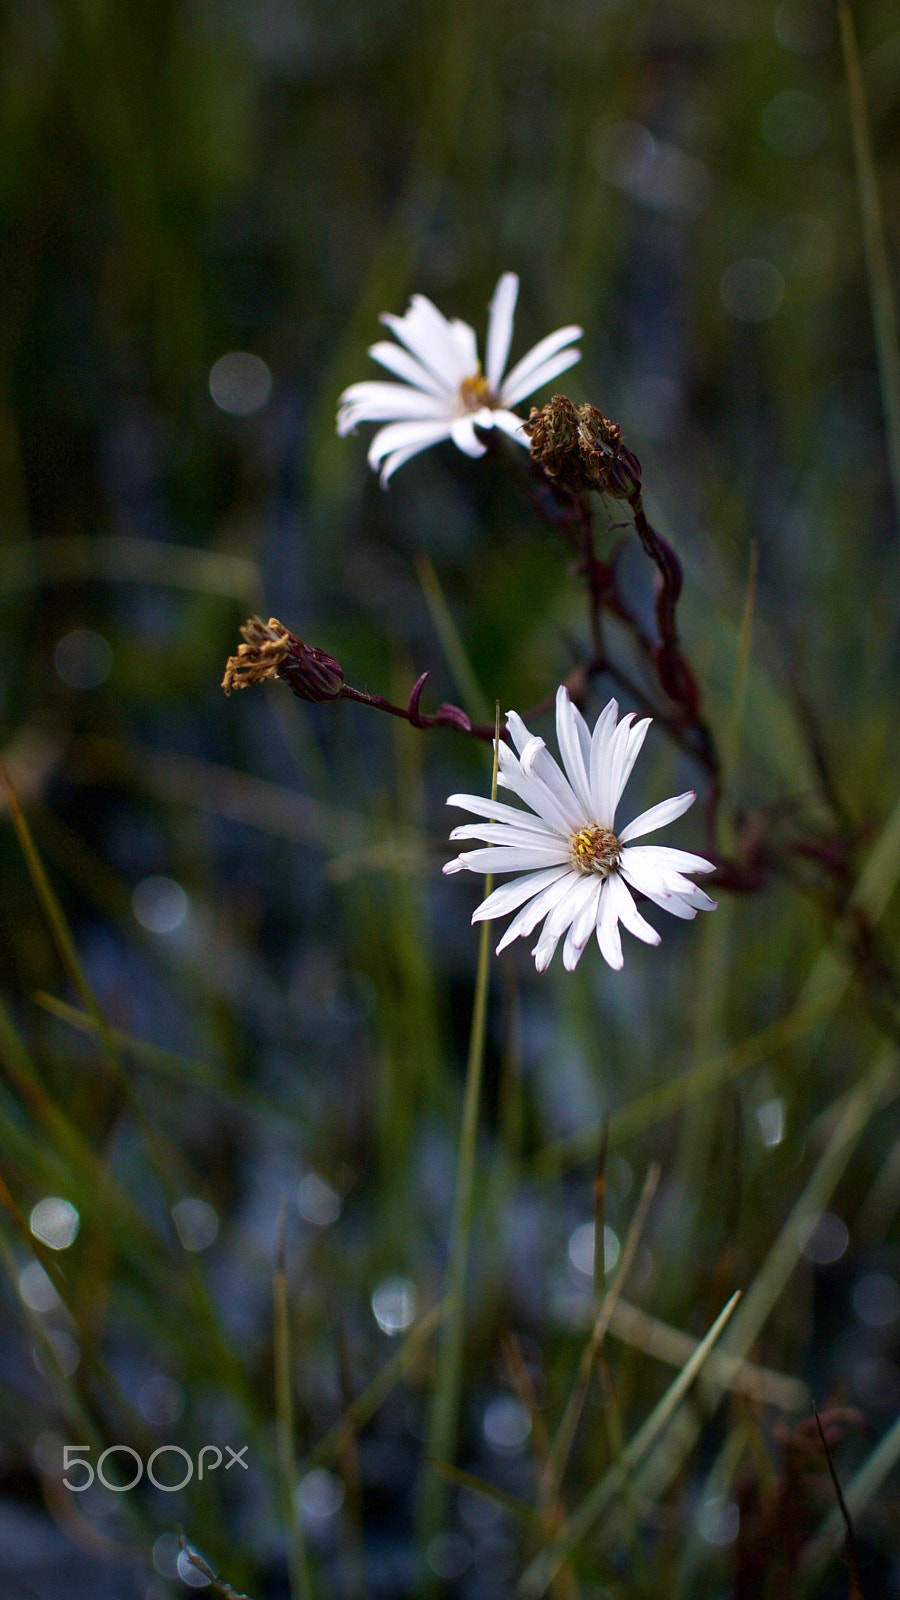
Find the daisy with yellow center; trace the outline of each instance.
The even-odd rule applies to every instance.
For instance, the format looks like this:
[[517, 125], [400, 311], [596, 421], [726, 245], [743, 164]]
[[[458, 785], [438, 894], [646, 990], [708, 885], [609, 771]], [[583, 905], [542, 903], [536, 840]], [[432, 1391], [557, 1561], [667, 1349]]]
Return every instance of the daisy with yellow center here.
[[634, 891], [677, 918], [692, 919], [700, 909], [715, 909], [715, 902], [687, 875], [714, 871], [714, 864], [688, 851], [632, 842], [682, 816], [697, 797], [692, 790], [651, 807], [617, 832], [614, 814], [652, 719], [618, 718], [618, 702], [610, 700], [591, 731], [563, 685], [557, 692], [556, 722], [562, 769], [539, 737], [532, 737], [516, 712], [508, 712], [506, 721], [516, 752], [500, 744], [498, 781], [532, 809], [526, 810], [477, 796], [456, 794], [447, 802], [486, 820], [453, 829], [451, 840], [481, 840], [489, 847], [465, 852], [446, 864], [443, 871], [514, 872], [521, 874], [494, 890], [474, 912], [473, 922], [516, 913], [497, 947], [497, 954], [517, 937], [528, 937], [543, 923], [533, 954], [538, 971], [545, 970], [564, 934], [563, 964], [573, 971], [593, 932], [605, 961], [617, 971], [624, 965], [619, 923], [640, 940], [656, 945], [661, 937], [637, 909]]
[[414, 295], [403, 317], [385, 313], [381, 318], [399, 342], [378, 341], [368, 353], [403, 382], [365, 381], [352, 385], [340, 396], [336, 429], [342, 437], [363, 422], [384, 422], [372, 441], [367, 458], [385, 486], [396, 468], [434, 443], [450, 438], [465, 453], [475, 458], [486, 452], [474, 429], [498, 427], [527, 448], [528, 441], [522, 431], [523, 419], [510, 409], [580, 359], [580, 352], [569, 347], [583, 330], [571, 325], [545, 337], [504, 376], [512, 335], [519, 280], [513, 272], [501, 275], [490, 308], [484, 373], [479, 364], [475, 331], [460, 319], [447, 320], [425, 296]]

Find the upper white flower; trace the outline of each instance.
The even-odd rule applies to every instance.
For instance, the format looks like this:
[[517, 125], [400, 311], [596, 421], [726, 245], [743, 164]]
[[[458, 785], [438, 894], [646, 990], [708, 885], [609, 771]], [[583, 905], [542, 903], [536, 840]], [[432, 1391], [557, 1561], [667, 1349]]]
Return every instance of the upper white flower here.
[[580, 351], [568, 348], [583, 330], [569, 325], [544, 338], [503, 377], [510, 347], [519, 282], [515, 273], [504, 273], [499, 280], [490, 306], [485, 367], [482, 375], [474, 329], [459, 319], [448, 321], [426, 297], [415, 294], [403, 318], [387, 312], [380, 317], [401, 343], [381, 341], [371, 347], [368, 354], [404, 382], [366, 381], [351, 385], [339, 398], [337, 429], [342, 437], [362, 422], [387, 422], [374, 437], [367, 456], [374, 471], [380, 466], [383, 486], [399, 466], [430, 445], [449, 438], [465, 453], [476, 458], [486, 452], [474, 429], [497, 427], [525, 445], [521, 418], [509, 409], [580, 359]]
[[498, 945], [497, 954], [518, 936], [528, 936], [544, 921], [533, 953], [538, 971], [545, 971], [564, 933], [563, 963], [573, 971], [593, 931], [603, 957], [614, 970], [624, 965], [618, 922], [645, 943], [659, 944], [660, 936], [638, 911], [631, 889], [677, 917], [691, 920], [699, 909], [714, 909], [716, 903], [684, 874], [713, 871], [713, 862], [679, 849], [631, 843], [682, 815], [697, 797], [692, 790], [653, 806], [615, 833], [615, 811], [651, 722], [628, 714], [617, 724], [618, 702], [609, 701], [591, 732], [563, 685], [556, 696], [557, 736], [564, 772], [539, 737], [532, 737], [516, 712], [508, 712], [506, 722], [519, 756], [500, 743], [498, 781], [525, 802], [531, 812], [477, 796], [456, 794], [447, 801], [487, 821], [455, 827], [450, 839], [482, 839], [490, 847], [462, 853], [443, 867], [446, 874], [465, 869], [486, 873], [515, 871], [523, 874], [493, 891], [474, 912], [473, 922], [517, 912]]

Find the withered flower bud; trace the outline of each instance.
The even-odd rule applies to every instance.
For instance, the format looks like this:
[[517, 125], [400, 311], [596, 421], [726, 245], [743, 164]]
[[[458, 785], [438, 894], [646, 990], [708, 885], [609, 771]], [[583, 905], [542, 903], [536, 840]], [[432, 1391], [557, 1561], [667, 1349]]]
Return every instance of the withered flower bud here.
[[542, 464], [547, 475], [578, 494], [592, 490], [629, 500], [640, 491], [641, 468], [637, 457], [622, 444], [618, 425], [603, 417], [599, 409], [587, 403], [576, 407], [565, 395], [556, 395], [542, 408], [532, 408], [528, 422], [523, 425], [530, 438], [530, 455]]
[[322, 702], [340, 697], [344, 686], [344, 674], [338, 662], [326, 652], [306, 644], [273, 617], [265, 624], [260, 617], [252, 617], [240, 627], [243, 641], [236, 654], [228, 658], [221, 686], [228, 696], [234, 688], [239, 689], [278, 677], [287, 682], [297, 696], [307, 701]]

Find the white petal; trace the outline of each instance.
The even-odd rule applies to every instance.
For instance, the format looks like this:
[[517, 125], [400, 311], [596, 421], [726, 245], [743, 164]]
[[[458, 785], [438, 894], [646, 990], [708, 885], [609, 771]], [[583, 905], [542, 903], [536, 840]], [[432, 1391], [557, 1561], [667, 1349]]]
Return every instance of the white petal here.
[[643, 893], [660, 895], [681, 894], [688, 892], [695, 887], [690, 880], [646, 857], [641, 848], [628, 846], [621, 851], [620, 867], [627, 879]]
[[507, 929], [496, 949], [497, 955], [518, 937], [528, 937], [542, 918], [558, 904], [564, 902], [580, 875], [573, 872], [567, 872], [554, 883], [547, 886], [526, 905], [519, 912]]
[[642, 747], [652, 719], [644, 718], [635, 723], [629, 734], [617, 779], [618, 785], [618, 792], [614, 804], [614, 810], [616, 809], [626, 786], [637, 757]]
[[501, 744], [498, 755], [499, 771], [499, 781], [514, 792], [538, 815], [551, 825], [568, 844], [572, 833], [572, 827], [567, 814], [560, 808], [551, 792], [533, 775], [525, 774], [515, 756], [506, 746]]
[[634, 846], [628, 855], [637, 854], [646, 861], [652, 861], [661, 868], [681, 874], [696, 872], [706, 872], [715, 870], [715, 865], [705, 858], [680, 849], [659, 845]]
[[430, 443], [439, 442], [439, 440], [420, 440], [405, 447], [396, 449], [384, 459], [380, 475], [380, 481], [382, 488], [387, 488], [391, 477], [397, 469], [429, 446]]
[[[597, 940], [601, 953], [609, 966], [614, 970], [621, 970], [624, 959], [618, 925], [618, 914], [615, 896], [606, 891], [601, 898], [599, 916], [597, 922]], [[609, 879], [605, 888], [609, 889]]]
[[[694, 861], [704, 861], [699, 857], [694, 857], [685, 852], [667, 850], [662, 847], [628, 845], [621, 852], [621, 862], [626, 863], [631, 874], [648, 882], [650, 886], [662, 893], [676, 893], [684, 896], [696, 905], [700, 903], [696, 898], [697, 892], [704, 894], [679, 868], [689, 871], [697, 870], [685, 864]], [[703, 870], [708, 870], [709, 864], [705, 862]]]
[[586, 945], [577, 942], [574, 937], [575, 922], [573, 922], [566, 935], [563, 947], [563, 964], [566, 970], [571, 972], [575, 970], [585, 949]]
[[569, 931], [569, 938], [579, 951], [585, 947], [596, 925], [601, 898], [605, 892], [605, 880], [598, 875], [593, 874], [585, 879], [590, 885], [591, 893], [587, 895], [575, 918]]
[[534, 778], [550, 793], [571, 832], [576, 832], [588, 822], [590, 818], [555, 760], [547, 749], [543, 740], [534, 737], [521, 752], [520, 767], [525, 778]]
[[459, 357], [463, 377], [476, 375], [479, 370], [476, 335], [472, 327], [460, 319], [453, 319], [448, 325], [454, 345]]
[[522, 719], [517, 712], [510, 710], [505, 717], [506, 725], [516, 749], [520, 754], [533, 738]]
[[634, 881], [623, 864], [619, 870], [623, 879], [661, 909], [672, 915], [682, 919], [691, 920], [696, 916], [697, 908], [691, 906], [679, 895], [656, 890]]
[[[582, 328], [574, 326], [567, 326], [545, 337], [526, 354], [508, 374], [501, 387], [500, 397], [505, 405], [513, 406], [532, 392], [541, 382], [550, 380], [541, 376], [542, 370], [550, 370], [557, 353], [565, 346], [581, 336]], [[558, 366], [551, 371], [551, 376], [580, 360], [580, 351], [568, 351], [562, 367]]]
[[548, 825], [544, 820], [521, 809], [482, 797], [459, 794], [450, 796], [446, 803], [469, 811], [490, 821], [505, 822], [540, 833], [547, 831]]
[[390, 423], [376, 434], [369, 448], [368, 461], [374, 470], [385, 457], [390, 456], [390, 460], [385, 460], [382, 472], [382, 483], [386, 482], [399, 463], [393, 456], [402, 454], [404, 460], [426, 448], [449, 437], [449, 424], [443, 422], [422, 420]]
[[451, 425], [450, 431], [454, 444], [464, 453], [471, 457], [476, 458], [486, 454], [486, 447], [477, 437], [474, 430], [474, 418], [468, 414], [454, 419]]
[[621, 843], [626, 843], [664, 826], [681, 816], [694, 802], [696, 795], [694, 791], [688, 791], [679, 796], [663, 801], [644, 811], [623, 829], [619, 830], [618, 836]]
[[594, 886], [587, 874], [578, 874], [566, 895], [559, 900], [547, 917], [533, 953], [537, 970], [542, 973], [548, 966], [560, 939], [582, 907], [586, 899], [592, 897]]
[[464, 869], [484, 873], [540, 869], [569, 863], [569, 852], [563, 848], [555, 849], [551, 846], [515, 847], [489, 846], [483, 849], [461, 853], [455, 860], [446, 864], [443, 869], [444, 873]]
[[715, 909], [715, 904], [705, 892], [685, 877], [645, 858], [645, 851], [653, 847], [638, 848], [628, 847], [622, 851], [619, 869], [626, 881], [634, 888], [672, 914], [678, 916], [693, 917], [698, 909]]
[[569, 782], [586, 815], [593, 810], [585, 758], [584, 747], [576, 720], [576, 710], [564, 685], [557, 691], [556, 708], [557, 736], [561, 755]]
[[389, 341], [380, 341], [369, 348], [368, 354], [381, 365], [423, 391], [446, 399], [448, 406], [455, 398], [455, 391], [445, 382], [431, 373], [411, 354], [404, 348]]
[[446, 418], [449, 422], [451, 414], [447, 398], [425, 393], [408, 385], [377, 381], [367, 381], [352, 386], [342, 394], [339, 401], [338, 432], [344, 434], [360, 422], [370, 421], [401, 420], [412, 418]]
[[551, 383], [555, 378], [578, 362], [582, 356], [580, 350], [567, 350], [562, 352], [546, 361], [515, 385], [504, 385], [501, 397], [507, 405], [515, 405], [527, 396]]
[[582, 713], [575, 704], [570, 701], [572, 721], [576, 730], [580, 746], [586, 774], [590, 777], [591, 743], [591, 732]]
[[691, 892], [673, 896], [673, 898], [681, 898], [686, 903], [696, 909], [709, 910], [716, 909], [718, 903], [709, 896], [699, 885], [695, 885]]
[[527, 448], [529, 441], [527, 436], [524, 432], [524, 419], [508, 409], [495, 409], [491, 408], [490, 414], [492, 425], [500, 429], [516, 442]]
[[624, 763], [634, 714], [629, 712], [619, 723], [609, 739], [606, 749], [599, 785], [597, 821], [604, 827], [613, 829], [616, 807], [620, 792], [619, 779]]
[[605, 789], [606, 757], [609, 742], [614, 733], [618, 714], [618, 702], [611, 698], [600, 715], [595, 725], [591, 736], [590, 765], [589, 769], [592, 809], [595, 820], [604, 826], [600, 812]]
[[478, 839], [487, 843], [509, 846], [546, 847], [556, 849], [560, 848], [560, 840], [545, 824], [541, 830], [515, 827], [505, 822], [478, 822], [454, 827], [449, 836], [451, 841]]
[[381, 321], [391, 329], [397, 339], [436, 377], [452, 390], [456, 390], [462, 378], [472, 373], [462, 358], [457, 340], [449, 323], [425, 296], [414, 295], [407, 313], [401, 318], [388, 313], [382, 314]]
[[496, 918], [510, 913], [569, 873], [568, 867], [558, 866], [540, 871], [533, 871], [499, 886], [478, 906], [471, 919], [473, 923]]
[[630, 933], [644, 942], [655, 946], [660, 943], [660, 935], [641, 915], [625, 882], [618, 873], [612, 873], [607, 881], [608, 891], [614, 900], [618, 918]]
[[392, 450], [405, 449], [412, 445], [418, 449], [450, 437], [450, 423], [442, 419], [430, 419], [414, 420], [410, 419], [391, 423], [379, 430], [371, 442], [368, 453], [369, 462], [374, 468]]
[[502, 274], [496, 287], [490, 309], [486, 347], [485, 376], [489, 389], [498, 395], [509, 352], [513, 328], [513, 321], [519, 286], [519, 280], [516, 274], [509, 272]]
[[531, 776], [534, 772], [536, 765], [546, 750], [546, 742], [539, 736], [531, 736], [520, 750], [520, 763], [522, 770], [527, 776]]

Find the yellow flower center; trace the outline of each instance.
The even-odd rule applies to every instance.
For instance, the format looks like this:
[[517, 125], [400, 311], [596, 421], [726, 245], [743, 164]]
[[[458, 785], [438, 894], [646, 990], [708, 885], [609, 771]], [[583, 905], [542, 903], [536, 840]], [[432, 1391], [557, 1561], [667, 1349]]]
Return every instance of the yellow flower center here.
[[605, 878], [619, 866], [621, 851], [619, 841], [614, 831], [598, 826], [589, 826], [582, 829], [572, 837], [571, 844], [573, 864], [583, 873], [595, 873]]
[[485, 378], [479, 369], [472, 375], [463, 379], [459, 386], [458, 394], [463, 411], [475, 412], [485, 407], [494, 407], [497, 402], [497, 398], [491, 390]]

